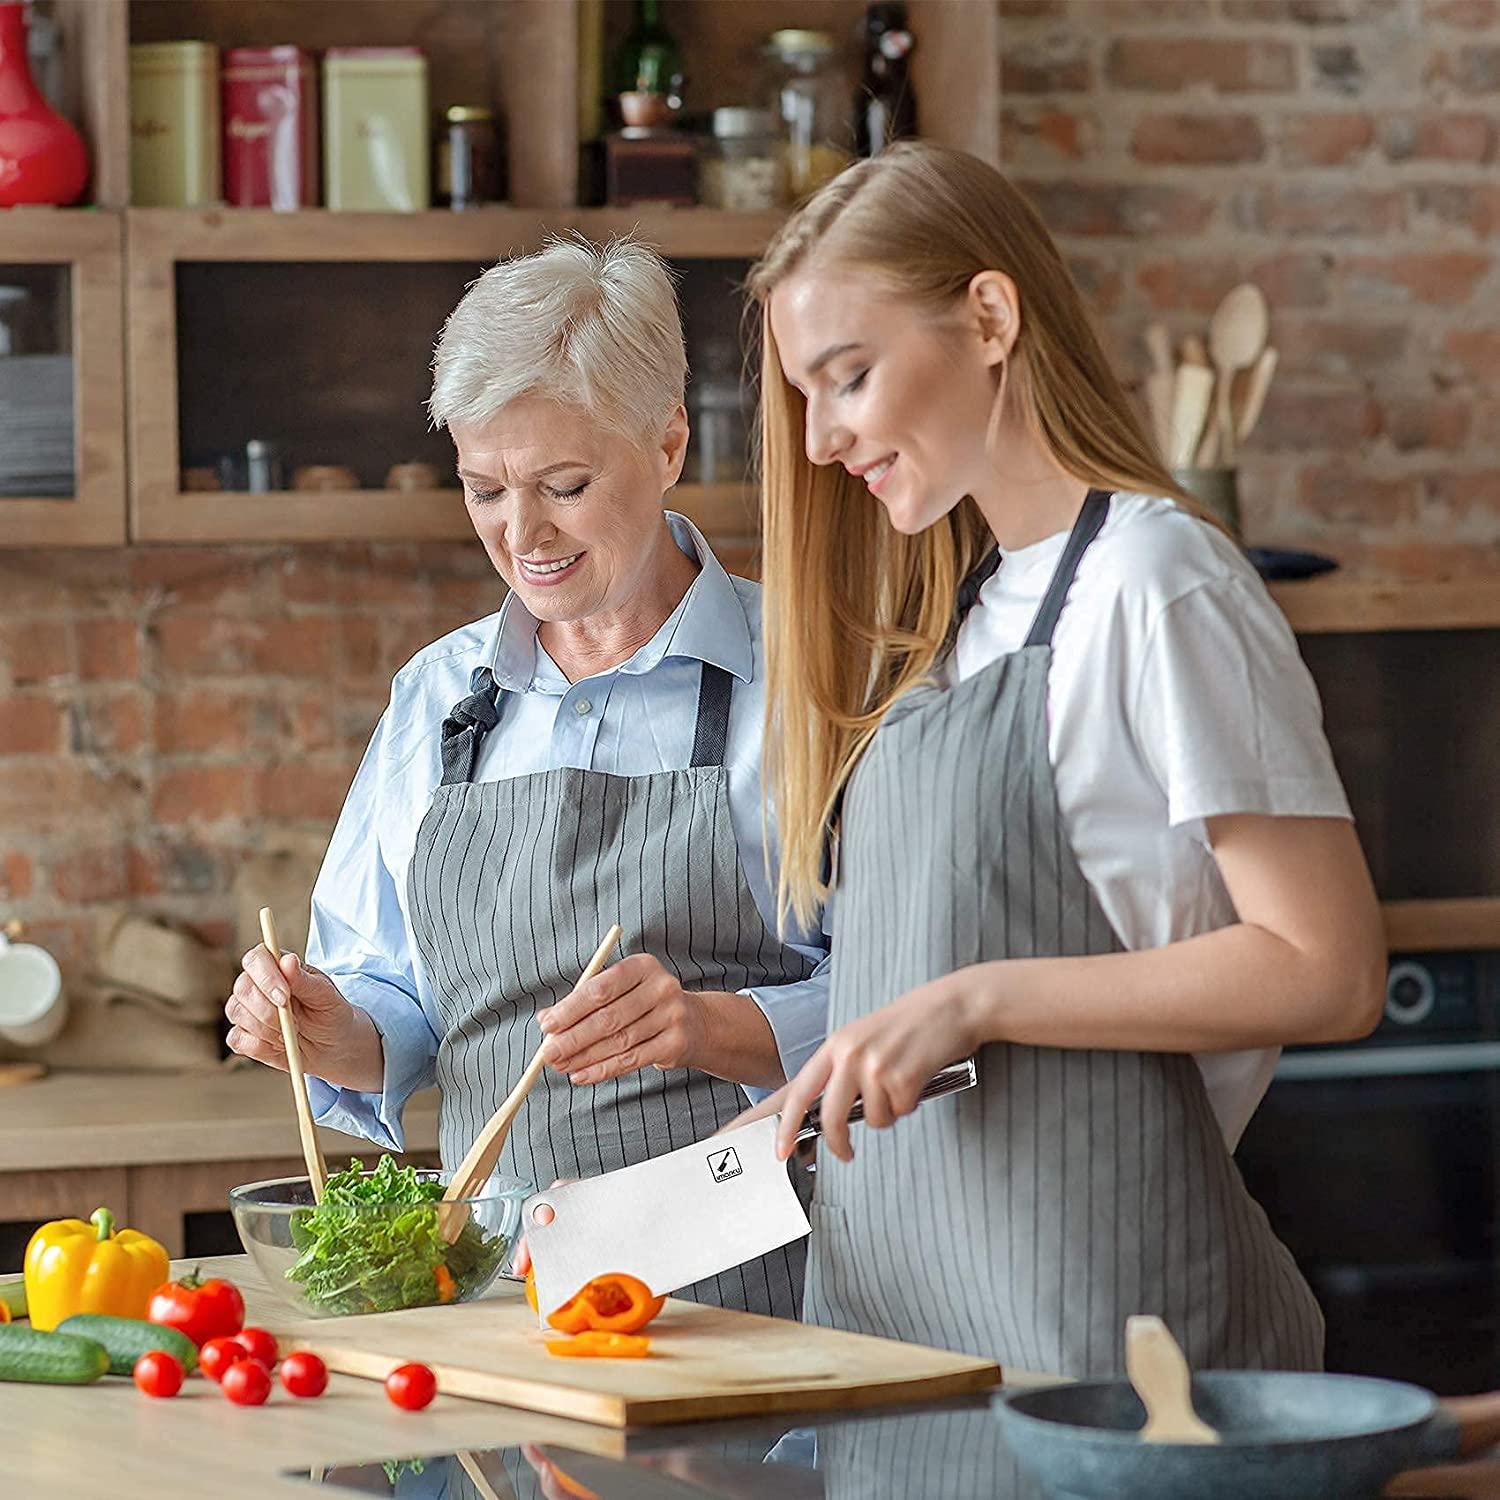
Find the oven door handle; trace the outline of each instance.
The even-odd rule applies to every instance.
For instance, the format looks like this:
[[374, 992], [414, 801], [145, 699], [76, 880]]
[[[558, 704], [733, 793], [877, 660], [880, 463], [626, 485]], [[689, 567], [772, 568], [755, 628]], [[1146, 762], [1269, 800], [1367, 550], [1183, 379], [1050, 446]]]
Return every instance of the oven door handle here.
[[1494, 1072], [1500, 1071], [1500, 1042], [1334, 1048], [1284, 1054], [1276, 1067], [1276, 1080], [1301, 1081]]

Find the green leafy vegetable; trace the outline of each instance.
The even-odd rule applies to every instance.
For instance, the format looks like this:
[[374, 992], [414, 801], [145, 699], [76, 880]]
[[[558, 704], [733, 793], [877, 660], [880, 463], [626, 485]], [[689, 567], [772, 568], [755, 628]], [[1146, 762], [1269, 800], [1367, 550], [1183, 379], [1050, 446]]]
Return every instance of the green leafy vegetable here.
[[425, 1460], [421, 1456], [400, 1460], [387, 1460], [382, 1464], [389, 1485], [394, 1489], [403, 1473], [422, 1474], [425, 1468]]
[[359, 1160], [329, 1179], [320, 1205], [294, 1212], [289, 1227], [300, 1258], [286, 1271], [287, 1279], [302, 1284], [308, 1301], [324, 1311], [339, 1315], [378, 1312], [443, 1302], [438, 1267], [445, 1267], [459, 1297], [490, 1280], [508, 1246], [505, 1235], [486, 1235], [471, 1214], [452, 1246], [440, 1235], [438, 1202], [445, 1191], [441, 1182], [419, 1177], [415, 1166], [398, 1167], [393, 1157], [386, 1155], [368, 1175]]

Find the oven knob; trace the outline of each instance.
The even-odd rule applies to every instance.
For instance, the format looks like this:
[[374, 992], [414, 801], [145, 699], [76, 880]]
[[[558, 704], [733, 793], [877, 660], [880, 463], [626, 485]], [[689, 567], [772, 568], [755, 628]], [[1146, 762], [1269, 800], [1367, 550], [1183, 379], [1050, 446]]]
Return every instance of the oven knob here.
[[1385, 1013], [1389, 1020], [1399, 1025], [1416, 1025], [1427, 1019], [1434, 1009], [1436, 998], [1436, 987], [1431, 973], [1425, 966], [1405, 961], [1392, 964], [1388, 974]]

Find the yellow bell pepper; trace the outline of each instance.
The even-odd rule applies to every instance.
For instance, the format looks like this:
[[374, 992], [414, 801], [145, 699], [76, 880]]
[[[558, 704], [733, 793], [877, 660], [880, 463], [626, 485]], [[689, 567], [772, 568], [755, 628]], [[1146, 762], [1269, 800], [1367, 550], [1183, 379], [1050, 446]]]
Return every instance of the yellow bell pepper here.
[[25, 1255], [24, 1276], [28, 1310], [33, 1328], [51, 1330], [66, 1317], [83, 1312], [145, 1319], [151, 1293], [169, 1278], [169, 1258], [165, 1249], [150, 1237], [130, 1229], [115, 1230], [113, 1214], [106, 1208], [97, 1209], [88, 1223], [73, 1218], [44, 1224], [32, 1236]]

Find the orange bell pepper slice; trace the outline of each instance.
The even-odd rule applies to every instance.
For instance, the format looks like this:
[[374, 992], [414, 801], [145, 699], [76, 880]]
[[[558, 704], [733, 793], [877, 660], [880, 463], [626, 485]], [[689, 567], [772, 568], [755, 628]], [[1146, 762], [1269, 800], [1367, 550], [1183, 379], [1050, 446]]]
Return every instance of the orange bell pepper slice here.
[[561, 1357], [622, 1358], [639, 1358], [647, 1356], [651, 1340], [645, 1337], [601, 1330], [586, 1330], [567, 1338], [546, 1341], [545, 1347], [550, 1355]]
[[438, 1300], [442, 1305], [451, 1302], [456, 1294], [456, 1283], [451, 1273], [445, 1265], [439, 1264], [435, 1269], [435, 1278]]
[[[664, 1305], [665, 1297], [653, 1295], [648, 1287], [636, 1277], [623, 1273], [612, 1273], [593, 1279], [580, 1292], [548, 1316], [548, 1324], [564, 1333], [575, 1334], [590, 1331], [630, 1334], [636, 1333], [656, 1317]], [[539, 1308], [533, 1274], [529, 1272], [526, 1281], [526, 1297], [533, 1310]]]

